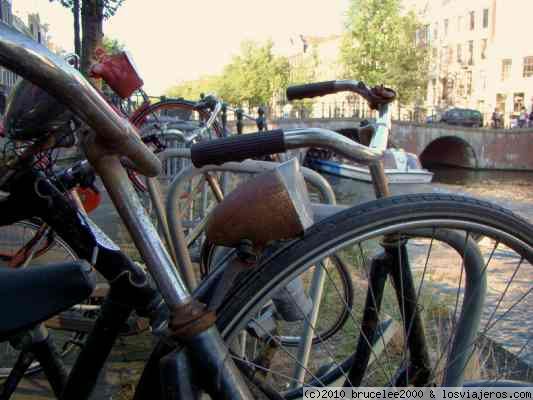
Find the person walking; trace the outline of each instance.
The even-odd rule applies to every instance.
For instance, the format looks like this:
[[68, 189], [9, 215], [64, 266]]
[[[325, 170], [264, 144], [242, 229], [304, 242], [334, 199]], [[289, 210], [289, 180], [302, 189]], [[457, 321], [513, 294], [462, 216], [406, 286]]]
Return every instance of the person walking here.
[[525, 107], [522, 107], [521, 114], [520, 112], [518, 126], [519, 128], [523, 128], [527, 127], [527, 121], [529, 120], [529, 116]]
[[495, 108], [493, 113], [492, 116], [492, 126], [494, 129], [498, 129], [502, 127], [502, 117], [498, 109], [499, 108]]

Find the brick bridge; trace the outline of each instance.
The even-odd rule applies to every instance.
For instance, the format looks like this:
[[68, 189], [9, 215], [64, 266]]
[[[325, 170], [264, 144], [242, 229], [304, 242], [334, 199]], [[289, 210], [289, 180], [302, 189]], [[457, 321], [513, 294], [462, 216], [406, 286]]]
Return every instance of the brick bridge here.
[[[401, 122], [393, 122], [392, 137], [392, 143], [419, 156], [423, 164], [427, 166], [436, 163], [452, 165], [471, 168], [513, 170], [533, 170], [533, 130], [498, 130], [455, 127], [440, 125], [423, 125]], [[350, 131], [357, 122], [352, 119], [306, 119], [302, 120], [286, 119], [272, 121], [271, 126], [278, 126], [282, 128], [291, 128], [312, 126], [341, 131]]]

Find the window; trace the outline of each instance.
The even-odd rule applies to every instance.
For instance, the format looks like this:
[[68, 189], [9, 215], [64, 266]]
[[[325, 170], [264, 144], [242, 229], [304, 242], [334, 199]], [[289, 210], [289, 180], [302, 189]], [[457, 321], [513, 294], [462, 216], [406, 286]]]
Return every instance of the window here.
[[449, 64], [453, 63], [453, 47], [450, 46], [448, 49], [447, 59], [447, 63]]
[[523, 76], [525, 77], [529, 77], [533, 76], [533, 57], [531, 56], [527, 57], [524, 58]]
[[474, 63], [474, 56], [473, 58], [474, 52], [474, 43], [473, 41], [469, 41], [468, 44], [468, 65], [473, 65]]
[[484, 9], [483, 12], [483, 28], [488, 28], [489, 22], [489, 9]]
[[462, 48], [461, 44], [458, 44], [457, 47], [457, 61], [458, 63], [462, 63]]
[[463, 23], [462, 16], [459, 16], [457, 22], [457, 28], [458, 32], [461, 32], [462, 24]]
[[487, 39], [482, 39], [481, 44], [481, 58], [482, 60], [486, 59], [487, 55], [486, 56], [487, 48], [487, 43], [488, 43]]
[[438, 38], [438, 21], [435, 25], [433, 32], [433, 40], [437, 40]]
[[496, 107], [500, 113], [501, 111], [503, 114], [506, 110], [507, 95], [505, 94], [497, 94], [496, 97]]
[[466, 89], [467, 95], [471, 95], [472, 93], [472, 72], [470, 71], [468, 71], [466, 77]]
[[480, 73], [481, 88], [482, 90], [486, 90], [487, 88], [487, 77], [486, 72], [485, 70], [481, 70]]
[[508, 79], [510, 77], [512, 65], [512, 60], [510, 59], [504, 59], [502, 61], [501, 80], [504, 81]]
[[469, 13], [470, 17], [470, 30], [474, 30], [475, 28], [475, 13], [476, 12], [472, 11]]
[[448, 36], [449, 21], [450, 20], [446, 19], [444, 21], [444, 36]]
[[521, 112], [523, 107], [524, 107], [524, 93], [514, 93], [513, 98], [513, 111], [517, 113]]

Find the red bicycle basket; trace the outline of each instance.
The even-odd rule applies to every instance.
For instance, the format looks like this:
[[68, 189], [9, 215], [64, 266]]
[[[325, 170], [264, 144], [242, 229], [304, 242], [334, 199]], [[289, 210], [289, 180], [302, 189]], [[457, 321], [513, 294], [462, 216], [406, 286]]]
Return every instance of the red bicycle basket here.
[[130, 97], [134, 91], [142, 87], [144, 83], [142, 79], [141, 79], [131, 58], [127, 52], [121, 52], [114, 55], [108, 55], [102, 56], [101, 61], [97, 64], [93, 65], [91, 69], [91, 76], [98, 78], [102, 78], [118, 96], [124, 99]]

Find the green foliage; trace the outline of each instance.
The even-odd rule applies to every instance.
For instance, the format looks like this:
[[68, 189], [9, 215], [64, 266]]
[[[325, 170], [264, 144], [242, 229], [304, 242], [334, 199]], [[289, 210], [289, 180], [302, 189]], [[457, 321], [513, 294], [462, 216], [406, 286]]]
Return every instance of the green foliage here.
[[384, 84], [397, 90], [400, 102], [404, 104], [409, 103], [421, 97], [427, 88], [429, 55], [427, 47], [418, 45], [415, 40], [417, 30], [422, 28], [414, 13], [401, 14], [401, 0], [352, 0], [347, 14], [346, 29], [341, 46], [341, 61], [347, 78], [362, 80], [369, 85]]
[[218, 88], [219, 84], [220, 76], [216, 76], [206, 76], [201, 78], [197, 80], [187, 81], [181, 83], [168, 89], [165, 94], [170, 97], [182, 97], [186, 99], [192, 100], [196, 100], [200, 98], [200, 94], [202, 93], [206, 94], [218, 92]]
[[106, 36], [104, 36], [103, 41], [103, 47], [107, 54], [115, 54], [125, 50], [125, 45], [117, 40]]
[[246, 104], [251, 107], [267, 104], [271, 101], [273, 94], [281, 88], [286, 87], [289, 77], [289, 64], [287, 59], [283, 57], [276, 57], [272, 51], [273, 43], [270, 41], [262, 45], [251, 41], [242, 42], [240, 54], [233, 57], [232, 61], [225, 67], [219, 82], [218, 94], [227, 101], [234, 104]]
[[200, 93], [215, 93], [230, 104], [239, 105], [245, 105], [252, 107], [269, 104], [276, 92], [286, 87], [289, 79], [289, 64], [287, 58], [275, 56], [272, 51], [272, 41], [263, 44], [247, 41], [242, 43], [240, 53], [232, 58], [231, 62], [224, 67], [222, 74], [214, 76], [207, 76], [197, 80], [184, 82], [169, 89], [166, 93], [171, 96], [179, 96], [193, 99], [198, 98]]

